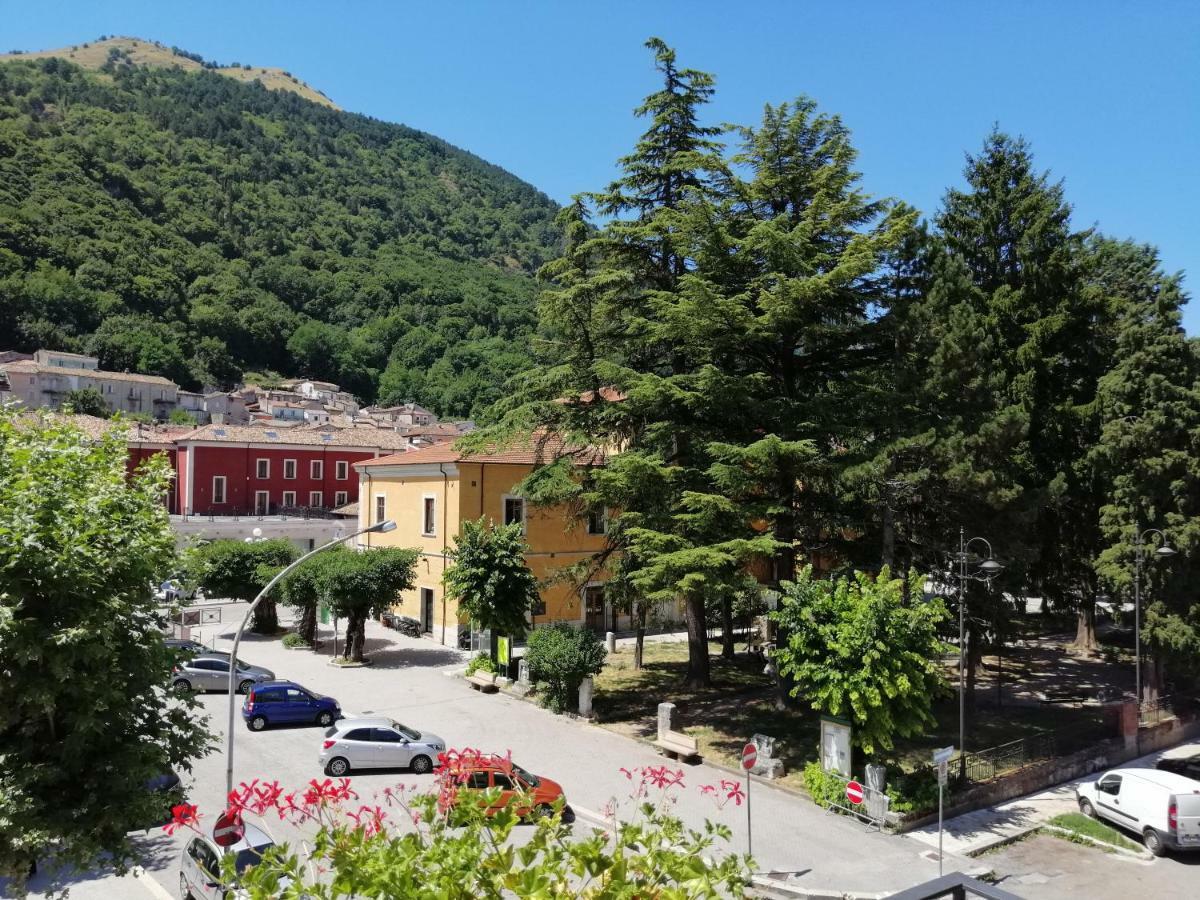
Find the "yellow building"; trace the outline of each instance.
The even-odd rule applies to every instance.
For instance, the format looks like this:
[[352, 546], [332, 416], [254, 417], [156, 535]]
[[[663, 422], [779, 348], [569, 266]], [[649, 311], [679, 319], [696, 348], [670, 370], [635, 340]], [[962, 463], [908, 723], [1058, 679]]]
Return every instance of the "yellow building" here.
[[471, 643], [470, 623], [460, 620], [456, 602], [445, 595], [442, 575], [449, 564], [447, 556], [464, 521], [486, 517], [497, 523], [524, 522], [528, 546], [527, 563], [542, 585], [542, 601], [532, 617], [533, 624], [565, 621], [601, 631], [628, 628], [628, 616], [622, 615], [604, 599], [605, 572], [597, 572], [582, 578], [552, 579], [563, 569], [585, 561], [604, 547], [606, 522], [601, 514], [582, 520], [562, 508], [536, 508], [514, 494], [515, 487], [537, 466], [564, 452], [561, 442], [545, 441], [546, 446], [529, 446], [465, 456], [448, 444], [376, 458], [359, 463], [359, 528], [390, 518], [398, 525], [394, 531], [360, 536], [360, 546], [416, 548], [420, 551], [414, 588], [404, 592], [395, 612], [417, 619], [426, 633], [447, 646], [467, 646]]

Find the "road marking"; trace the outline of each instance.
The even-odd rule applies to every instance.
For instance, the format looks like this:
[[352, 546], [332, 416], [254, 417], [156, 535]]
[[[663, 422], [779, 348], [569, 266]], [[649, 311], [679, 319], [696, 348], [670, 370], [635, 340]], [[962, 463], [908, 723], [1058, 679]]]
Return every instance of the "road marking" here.
[[569, 805], [575, 813], [577, 817], [588, 819], [606, 831], [613, 832], [613, 824], [611, 818], [607, 818], [598, 813], [579, 806], [573, 803]]
[[133, 869], [133, 873], [141, 885], [153, 896], [159, 900], [175, 900], [172, 894], [156, 881], [152, 876], [148, 875], [143, 867], [138, 866]]

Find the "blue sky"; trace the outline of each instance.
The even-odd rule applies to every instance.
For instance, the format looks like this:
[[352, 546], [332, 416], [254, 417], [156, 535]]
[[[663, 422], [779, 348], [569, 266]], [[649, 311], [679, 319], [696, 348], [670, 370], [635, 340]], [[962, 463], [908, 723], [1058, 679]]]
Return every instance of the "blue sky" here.
[[[1077, 224], [1158, 245], [1167, 269], [1191, 272], [1184, 285], [1194, 294], [1200, 281], [1200, 243], [1194, 218], [1200, 207], [1200, 3], [1168, 0], [1134, 4], [1105, 0], [1038, 2], [733, 3], [602, 0], [579, 2], [279, 2], [264, 0], [177, 2], [0, 0], [0, 47], [33, 50], [80, 42], [111, 32], [172, 43], [224, 63], [235, 61], [286, 68], [320, 89], [344, 108], [432, 132], [514, 172], [557, 199], [604, 186], [642, 128], [629, 112], [657, 84], [644, 40], [654, 34], [676, 47], [681, 64], [715, 73], [719, 92], [711, 108], [712, 122], [752, 123], [764, 104], [809, 94], [853, 129], [866, 188], [878, 195], [897, 196], [932, 214], [947, 186], [960, 183], [964, 152], [976, 149], [994, 123], [1031, 141], [1040, 166], [1064, 179]], [[1200, 335], [1200, 302], [1186, 313], [1188, 332]]]

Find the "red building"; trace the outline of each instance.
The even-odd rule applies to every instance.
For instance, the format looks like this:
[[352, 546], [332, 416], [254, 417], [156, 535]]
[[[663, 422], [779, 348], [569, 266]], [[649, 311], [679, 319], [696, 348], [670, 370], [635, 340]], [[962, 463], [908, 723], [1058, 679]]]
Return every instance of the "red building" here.
[[332, 509], [358, 500], [358, 478], [352, 467], [358, 461], [409, 449], [408, 438], [395, 432], [366, 427], [242, 426], [206, 425], [176, 438], [176, 511], [183, 514], [273, 514], [283, 510], [307, 508]]
[[[55, 414], [54, 418], [66, 421], [78, 428], [94, 440], [98, 440], [115, 429], [120, 429], [128, 445], [127, 472], [132, 476], [136, 469], [146, 461], [157, 455], [165, 455], [173, 471], [176, 471], [176, 453], [175, 438], [192, 430], [191, 428], [156, 424], [152, 425], [121, 419], [105, 419], [83, 414]], [[176, 506], [177, 492], [173, 484], [166, 500], [169, 511], [172, 515], [178, 511]]]

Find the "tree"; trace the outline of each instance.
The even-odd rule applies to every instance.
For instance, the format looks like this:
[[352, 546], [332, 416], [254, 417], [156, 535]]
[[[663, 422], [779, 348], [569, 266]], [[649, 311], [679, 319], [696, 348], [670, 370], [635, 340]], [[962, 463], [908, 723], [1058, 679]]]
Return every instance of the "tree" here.
[[70, 413], [107, 418], [111, 416], [112, 412], [102, 395], [96, 388], [89, 387], [69, 391], [63, 401], [63, 410]]
[[[299, 611], [299, 621], [296, 631], [308, 646], [314, 646], [316, 642], [318, 604], [322, 598], [320, 579], [321, 568], [331, 550], [311, 557], [292, 571], [275, 586], [275, 594], [280, 602]], [[258, 572], [258, 580], [265, 585], [282, 569], [277, 566], [262, 566]]]
[[400, 591], [412, 588], [414, 581], [418, 551], [410, 549], [384, 548], [354, 551], [337, 548], [326, 552], [318, 565], [314, 578], [321, 596], [339, 614], [347, 618], [343, 658], [357, 662], [363, 662], [366, 617], [383, 611], [395, 602]]
[[[284, 538], [258, 541], [216, 540], [200, 546], [193, 552], [188, 561], [189, 577], [210, 596], [248, 602], [255, 598], [265, 584], [262, 573], [272, 569], [276, 571], [297, 559], [300, 554], [296, 546]], [[266, 597], [259, 604], [254, 613], [252, 630], [261, 634], [274, 634], [278, 629], [278, 616], [274, 598]]]
[[540, 599], [538, 582], [525, 561], [526, 547], [523, 524], [495, 525], [483, 517], [476, 521], [464, 521], [461, 533], [455, 537], [455, 545], [448, 555], [453, 562], [444, 574], [444, 583], [448, 596], [458, 601], [460, 612], [465, 613], [473, 624], [492, 633], [493, 639], [502, 634], [520, 638], [528, 627], [529, 615]]
[[32, 863], [53, 859], [55, 866], [85, 870], [99, 864], [124, 870], [135, 858], [126, 834], [156, 821], [162, 812], [145, 784], [171, 767], [190, 770], [193, 759], [207, 752], [209, 741], [194, 699], [170, 696], [165, 676], [174, 661], [156, 626], [157, 604], [148, 588], [176, 570], [175, 539], [163, 503], [169, 484], [169, 469], [160, 459], [146, 463], [131, 477], [127, 474], [125, 438], [115, 433], [93, 440], [70, 424], [0, 412], [0, 593], [0, 758], [0, 872], [19, 892]]
[[571, 707], [571, 702], [584, 678], [599, 674], [603, 667], [607, 652], [599, 636], [587, 628], [578, 628], [566, 623], [554, 623], [533, 630], [528, 639], [525, 658], [528, 663], [531, 679], [536, 683], [546, 683], [544, 702], [552, 710], [559, 713]]
[[[854, 744], [870, 755], [894, 749], [895, 738], [922, 735], [935, 721], [930, 706], [944, 685], [938, 662], [945, 649], [938, 637], [938, 625], [950, 617], [941, 598], [904, 603], [905, 586], [885, 568], [877, 576], [857, 571], [847, 578], [817, 580], [810, 565], [799, 572], [796, 581], [785, 585], [779, 608], [770, 614], [787, 638], [776, 649], [775, 660], [781, 673], [794, 679], [793, 696], [805, 698], [819, 711], [852, 720]], [[924, 577], [913, 574], [907, 592], [910, 597], [922, 598]]]

